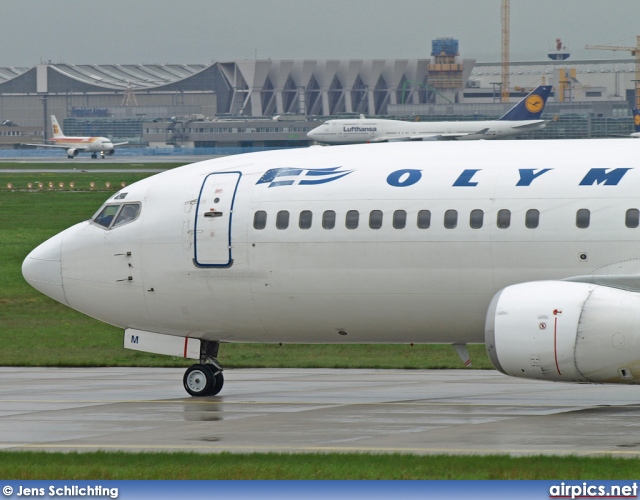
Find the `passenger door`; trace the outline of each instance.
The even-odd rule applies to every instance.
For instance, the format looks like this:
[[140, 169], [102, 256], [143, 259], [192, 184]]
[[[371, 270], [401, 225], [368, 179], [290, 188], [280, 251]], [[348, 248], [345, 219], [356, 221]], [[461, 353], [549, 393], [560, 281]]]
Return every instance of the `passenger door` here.
[[241, 176], [241, 172], [210, 173], [203, 182], [199, 195], [195, 212], [194, 233], [194, 264], [198, 267], [229, 267], [233, 264], [231, 233], [233, 210], [236, 192]]

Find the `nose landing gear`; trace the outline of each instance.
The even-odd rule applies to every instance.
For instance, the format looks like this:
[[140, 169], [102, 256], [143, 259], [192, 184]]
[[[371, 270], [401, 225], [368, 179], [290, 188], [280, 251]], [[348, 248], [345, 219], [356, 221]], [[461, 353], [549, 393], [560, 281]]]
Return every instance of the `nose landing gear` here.
[[183, 379], [183, 384], [185, 389], [190, 395], [195, 397], [214, 396], [220, 392], [224, 384], [223, 369], [216, 358], [220, 343], [211, 341], [201, 341], [200, 359], [200, 363], [193, 365], [186, 370]]

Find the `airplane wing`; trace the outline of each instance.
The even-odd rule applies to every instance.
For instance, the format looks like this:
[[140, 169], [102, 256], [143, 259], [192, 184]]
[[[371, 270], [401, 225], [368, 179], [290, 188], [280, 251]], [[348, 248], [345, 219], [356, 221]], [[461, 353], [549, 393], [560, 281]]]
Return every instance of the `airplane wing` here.
[[525, 123], [512, 125], [512, 128], [517, 129], [537, 128], [540, 124], [546, 124], [548, 120], [538, 120], [534, 121], [526, 121]]
[[[25, 146], [48, 147], [53, 148], [69, 149], [70, 147], [69, 145], [55, 144], [46, 144], [40, 143], [38, 144], [22, 144]], [[84, 147], [73, 147], [73, 149], [75, 149], [79, 151], [84, 151], [87, 149]]]
[[459, 133], [422, 133], [398, 137], [381, 136], [369, 141], [369, 143], [390, 142], [423, 141], [434, 140], [455, 140], [459, 138], [474, 135], [484, 135], [490, 128], [486, 128], [478, 131]]
[[122, 142], [120, 143], [113, 143], [114, 148], [116, 146], [128, 144], [128, 142]]
[[425, 135], [415, 136], [389, 137], [384, 136], [375, 138], [367, 141], [369, 143], [395, 142], [419, 141], [420, 140], [434, 140], [442, 134], [434, 134], [430, 135], [424, 134]]
[[445, 133], [431, 134], [418, 134], [410, 136], [408, 140], [414, 141], [435, 140], [454, 140], [472, 135], [483, 135], [488, 132], [489, 128], [485, 128], [480, 130], [472, 132]]

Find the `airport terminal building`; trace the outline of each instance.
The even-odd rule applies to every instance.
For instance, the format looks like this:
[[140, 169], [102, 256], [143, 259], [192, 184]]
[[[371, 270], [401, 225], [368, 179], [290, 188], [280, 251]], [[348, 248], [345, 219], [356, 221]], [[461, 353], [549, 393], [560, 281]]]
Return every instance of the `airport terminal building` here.
[[601, 137], [627, 135], [633, 131], [631, 112], [634, 101], [635, 59], [608, 60], [515, 62], [510, 64], [511, 104], [500, 103], [500, 65], [459, 58], [454, 39], [439, 39], [434, 41], [432, 57], [423, 59], [329, 60], [245, 60], [208, 64], [130, 64], [98, 65], [42, 64], [29, 68], [0, 68], [0, 147], [9, 148], [42, 141], [52, 135], [48, 115], [56, 115], [67, 135], [101, 135], [135, 146], [166, 147], [189, 147], [246, 146], [287, 147], [309, 145], [306, 133], [330, 117], [345, 117], [361, 114], [412, 120], [453, 120], [495, 119], [538, 84], [550, 84], [555, 87], [542, 117], [551, 121], [546, 129], [534, 133], [536, 137]]

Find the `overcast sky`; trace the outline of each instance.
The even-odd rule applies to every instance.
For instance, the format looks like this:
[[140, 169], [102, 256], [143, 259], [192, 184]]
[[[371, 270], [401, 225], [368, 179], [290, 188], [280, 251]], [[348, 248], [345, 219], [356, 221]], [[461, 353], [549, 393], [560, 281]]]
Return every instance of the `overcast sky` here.
[[[84, 0], [0, 0], [0, 66], [31, 66], [47, 61], [79, 64], [140, 63], [207, 63], [240, 59], [317, 59], [429, 58], [432, 38], [451, 37], [459, 39], [461, 56], [484, 62], [499, 62], [501, 57], [501, 0], [102, 0], [95, 2]], [[543, 60], [557, 37], [561, 37], [572, 53], [572, 59], [613, 57], [613, 52], [584, 50], [585, 44], [635, 45], [635, 36], [640, 33], [640, 0], [511, 0], [511, 61]], [[616, 58], [631, 57], [629, 53], [617, 52]]]

